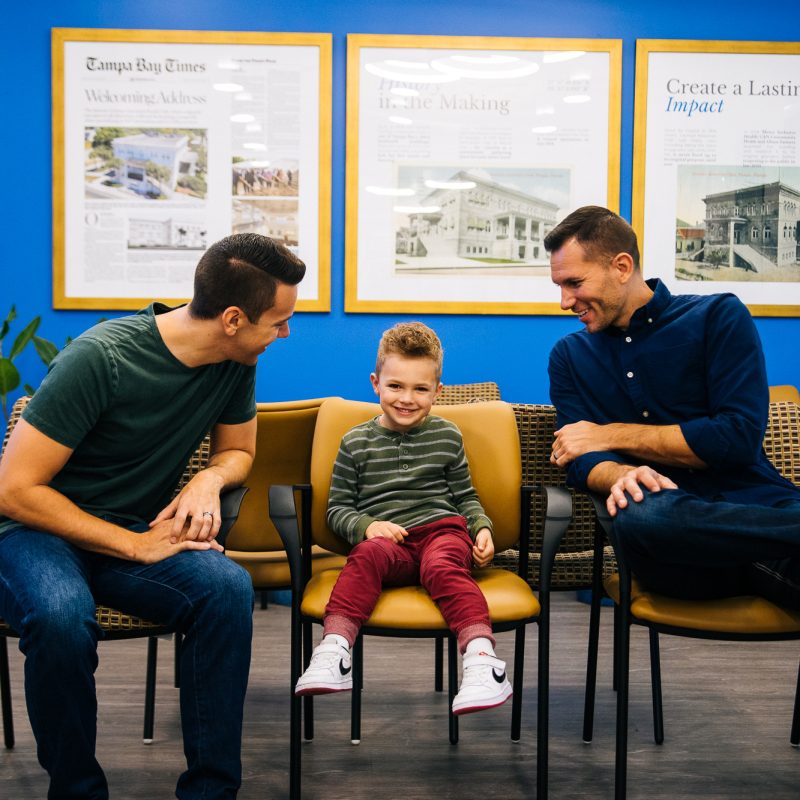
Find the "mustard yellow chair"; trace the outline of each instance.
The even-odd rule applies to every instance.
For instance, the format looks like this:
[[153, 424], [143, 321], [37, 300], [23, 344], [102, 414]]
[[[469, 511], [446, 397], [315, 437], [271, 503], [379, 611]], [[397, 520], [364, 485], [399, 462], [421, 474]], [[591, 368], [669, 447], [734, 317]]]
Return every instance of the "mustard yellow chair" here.
[[[176, 646], [175, 686], [178, 687], [178, 662], [180, 635], [168, 626], [124, 613], [108, 606], [98, 605], [96, 611], [96, 620], [103, 633], [103, 640], [116, 640], [148, 637], [148, 643], [146, 665], [143, 740], [146, 745], [153, 742], [158, 637], [174, 633]], [[5, 748], [12, 749], [15, 743], [13, 723], [7, 638], [18, 638], [17, 632], [0, 617], [0, 707], [2, 713]], [[221, 498], [222, 525], [217, 539], [223, 544], [230, 529], [236, 520], [246, 488], [241, 487], [224, 493]], [[206, 466], [210, 450], [210, 437], [206, 436], [190, 459], [175, 490], [175, 495], [198, 472]], [[10, 436], [30, 398], [23, 397], [14, 402], [0, 453], [1, 457]]]
[[[227, 537], [226, 554], [246, 569], [252, 577], [254, 588], [262, 593], [262, 607], [268, 590], [289, 589], [291, 584], [289, 566], [283, 544], [269, 517], [268, 489], [271, 484], [306, 484], [309, 480], [312, 441], [319, 407], [325, 398], [282, 402], [262, 403], [257, 404], [257, 437], [255, 462], [246, 483], [249, 491], [243, 502], [238, 519]], [[311, 555], [311, 569], [314, 574], [320, 571], [343, 566], [345, 558], [314, 546]]]
[[[474, 484], [493, 525], [497, 551], [520, 544], [519, 573], [490, 568], [475, 571], [476, 580], [486, 597], [495, 631], [516, 630], [513, 682], [511, 739], [519, 740], [526, 624], [538, 622], [537, 788], [539, 800], [547, 797], [548, 684], [549, 680], [549, 576], [558, 543], [570, 520], [571, 502], [565, 491], [549, 489], [539, 599], [521, 576], [527, 573], [528, 509], [533, 488], [521, 486], [520, 444], [513, 411], [510, 405], [498, 401], [436, 407], [435, 413], [456, 423], [461, 430]], [[301, 647], [301, 628], [320, 622], [340, 570], [330, 570], [309, 578], [301, 557], [313, 542], [344, 555], [350, 547], [327, 529], [326, 509], [332, 469], [342, 436], [352, 427], [379, 414], [379, 405], [334, 399], [326, 401], [319, 410], [312, 452], [310, 485], [306, 487], [273, 486], [270, 491], [271, 514], [287, 550], [292, 572], [291, 689], [301, 673], [301, 661], [307, 664], [310, 658], [310, 639], [305, 636], [305, 647]], [[448, 679], [450, 704], [457, 690], [455, 638], [449, 633], [441, 613], [421, 586], [386, 588], [361, 634], [396, 636], [435, 637], [448, 636]], [[290, 797], [295, 800], [300, 798], [300, 699], [292, 693], [290, 737]], [[355, 744], [360, 740], [360, 707], [363, 663], [362, 636], [354, 646], [351, 738]], [[311, 704], [307, 704], [305, 739], [313, 739]], [[458, 719], [450, 712], [450, 742], [458, 741]], [[295, 508], [299, 488], [300, 514]]]
[[797, 387], [790, 385], [777, 385], [769, 387], [769, 398], [770, 402], [790, 401], [800, 405], [800, 392]]
[[[596, 556], [601, 553], [607, 536], [613, 542], [611, 519], [605, 507], [605, 498], [595, 497], [594, 501], [598, 522], [595, 540], [595, 578], [586, 689], [584, 739], [591, 742], [599, 626], [599, 606], [602, 585], [615, 602], [614, 649], [614, 675], [617, 694], [615, 800], [622, 800], [626, 797], [630, 625], [647, 627], [649, 634], [655, 743], [662, 744], [664, 737], [659, 646], [659, 633], [706, 639], [743, 641], [768, 641], [800, 639], [800, 612], [789, 611], [757, 596], [744, 596], [706, 601], [681, 600], [649, 592], [640, 587], [624, 563], [619, 562], [619, 571], [602, 581], [600, 571], [602, 560]], [[768, 426], [764, 441], [765, 452], [779, 471], [788, 479], [800, 486], [800, 406], [790, 401], [770, 403]], [[800, 746], [800, 677], [799, 673], [790, 738], [792, 746]]]

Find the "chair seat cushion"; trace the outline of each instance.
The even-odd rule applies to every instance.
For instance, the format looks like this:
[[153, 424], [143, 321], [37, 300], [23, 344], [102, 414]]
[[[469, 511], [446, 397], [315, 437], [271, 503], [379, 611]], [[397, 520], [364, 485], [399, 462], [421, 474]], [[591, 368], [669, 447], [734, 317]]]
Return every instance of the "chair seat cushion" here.
[[[251, 577], [254, 587], [259, 590], [264, 589], [289, 587], [291, 583], [289, 564], [284, 550], [251, 552], [226, 549], [227, 556], [245, 568]], [[315, 546], [312, 550], [312, 570], [313, 574], [329, 569], [341, 568], [346, 560], [344, 556], [338, 555], [319, 547]]]
[[[792, 612], [757, 596], [739, 596], [714, 600], [682, 600], [646, 591], [634, 580], [632, 584], [631, 613], [635, 618], [655, 624], [699, 630], [735, 634], [766, 634], [800, 632], [800, 612]], [[615, 602], [619, 603], [619, 577], [616, 573], [604, 582], [606, 590]]]
[[[395, 628], [414, 630], [446, 630], [447, 626], [438, 608], [422, 586], [385, 587], [367, 624], [372, 627]], [[534, 618], [540, 614], [540, 605], [535, 595], [527, 583], [514, 573], [500, 569], [474, 570], [473, 575], [486, 598], [492, 622], [498, 624]], [[311, 579], [307, 585], [301, 605], [302, 614], [312, 618], [321, 619], [341, 569], [323, 571]]]

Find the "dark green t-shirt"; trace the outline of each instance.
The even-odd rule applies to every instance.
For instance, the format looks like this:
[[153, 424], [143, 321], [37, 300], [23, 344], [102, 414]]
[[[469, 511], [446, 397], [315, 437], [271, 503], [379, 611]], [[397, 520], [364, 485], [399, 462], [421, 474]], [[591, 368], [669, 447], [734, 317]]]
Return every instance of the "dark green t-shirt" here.
[[[157, 302], [136, 314], [98, 324], [67, 345], [53, 361], [48, 374], [23, 413], [23, 419], [44, 434], [74, 451], [65, 465], [49, 485], [66, 496], [83, 509], [97, 516], [109, 514], [136, 522], [149, 522], [168, 504], [188, 459], [214, 424], [241, 424], [255, 417], [255, 368], [230, 361], [193, 368], [185, 367], [167, 350], [155, 322], [155, 315], [171, 309]], [[0, 516], [0, 532], [16, 524]]]

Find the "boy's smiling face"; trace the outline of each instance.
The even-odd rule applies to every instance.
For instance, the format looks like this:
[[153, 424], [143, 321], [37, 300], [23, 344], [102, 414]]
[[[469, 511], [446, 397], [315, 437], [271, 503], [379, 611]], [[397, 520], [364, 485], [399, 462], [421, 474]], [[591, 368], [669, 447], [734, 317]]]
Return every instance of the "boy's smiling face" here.
[[405, 432], [421, 424], [427, 416], [442, 387], [437, 374], [437, 364], [428, 357], [412, 358], [392, 353], [386, 356], [379, 375], [372, 373], [371, 380], [374, 390], [378, 396], [382, 412], [379, 422], [383, 427], [398, 432]]

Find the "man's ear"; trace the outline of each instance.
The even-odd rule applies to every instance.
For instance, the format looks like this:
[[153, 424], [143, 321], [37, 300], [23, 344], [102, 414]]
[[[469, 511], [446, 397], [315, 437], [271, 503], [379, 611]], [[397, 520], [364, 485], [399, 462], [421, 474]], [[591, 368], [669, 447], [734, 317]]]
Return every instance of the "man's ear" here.
[[635, 268], [632, 256], [626, 252], [621, 252], [614, 257], [611, 262], [611, 267], [616, 270], [622, 283], [627, 283], [635, 271]]
[[229, 306], [221, 313], [221, 320], [224, 334], [230, 336], [234, 336], [238, 331], [242, 324], [246, 319], [243, 311], [238, 306]]

